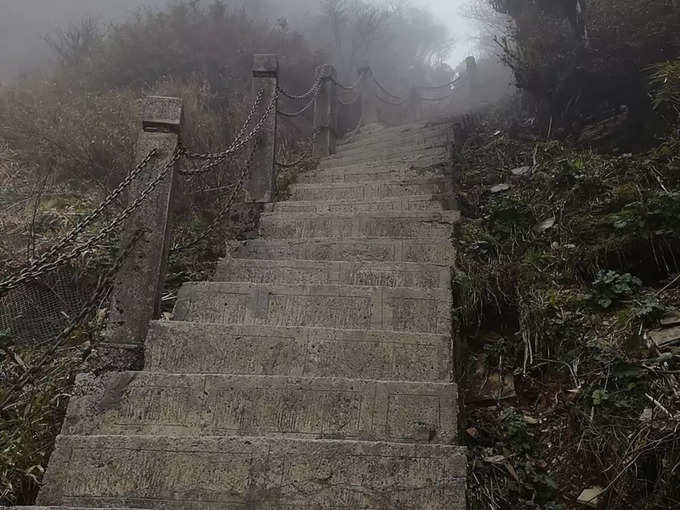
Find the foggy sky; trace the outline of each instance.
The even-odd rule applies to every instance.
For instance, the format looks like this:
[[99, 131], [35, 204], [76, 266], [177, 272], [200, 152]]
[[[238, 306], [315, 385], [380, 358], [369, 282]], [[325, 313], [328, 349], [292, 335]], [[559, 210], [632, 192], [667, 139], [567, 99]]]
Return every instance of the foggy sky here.
[[[158, 6], [173, 0], [0, 0], [0, 82], [9, 80], [21, 72], [32, 71], [45, 63], [49, 54], [43, 37], [54, 30], [87, 17], [93, 17], [105, 21], [118, 20], [129, 15], [137, 8], [144, 6]], [[455, 65], [472, 52], [472, 43], [468, 40], [473, 29], [468, 20], [461, 16], [460, 7], [471, 0], [411, 0], [411, 4], [429, 9], [434, 14], [437, 21], [447, 26], [456, 43], [449, 61]], [[276, 3], [284, 14], [286, 10], [286, 0], [278, 0]], [[288, 0], [289, 5], [295, 5], [300, 0]], [[243, 0], [246, 5], [253, 5], [247, 0]]]

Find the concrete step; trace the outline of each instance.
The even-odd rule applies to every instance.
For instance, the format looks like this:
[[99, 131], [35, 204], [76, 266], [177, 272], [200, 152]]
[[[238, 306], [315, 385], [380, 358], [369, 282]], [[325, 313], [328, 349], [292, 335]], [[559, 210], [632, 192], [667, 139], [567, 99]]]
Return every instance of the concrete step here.
[[276, 240], [255, 239], [231, 244], [228, 251], [235, 258], [281, 260], [299, 259], [304, 260], [342, 261], [406, 262], [453, 266], [455, 263], [455, 249], [450, 241], [446, 239], [440, 240], [369, 238], [337, 239], [319, 238], [321, 239], [280, 239]]
[[402, 331], [446, 334], [451, 332], [451, 292], [445, 289], [426, 290], [422, 289], [348, 286], [340, 285], [317, 286], [285, 285], [267, 285], [240, 283], [201, 282], [184, 284], [179, 290], [174, 312], [175, 320], [204, 323], [334, 328], [345, 329]]
[[356, 213], [386, 211], [436, 211], [458, 209], [458, 203], [453, 195], [430, 195], [399, 197], [382, 200], [361, 202], [351, 201], [285, 201], [272, 204], [271, 211], [276, 212], [307, 213]]
[[305, 440], [235, 437], [216, 438], [212, 437], [190, 438], [138, 436], [59, 436], [46, 477], [46, 484], [40, 492], [39, 505], [131, 506], [169, 510], [207, 510], [344, 509], [463, 510], [465, 506], [465, 483], [466, 467], [465, 450], [453, 446], [320, 440]]
[[179, 437], [224, 436], [261, 436], [306, 439], [328, 439], [443, 444], [454, 444], [457, 432], [456, 414], [457, 388], [452, 383], [427, 383], [276, 376], [211, 375], [199, 374], [188, 375], [142, 372], [105, 373], [101, 378], [88, 374], [78, 376], [77, 384], [70, 402], [61, 434], [86, 436], [101, 435], [162, 435]]
[[343, 183], [382, 182], [399, 181], [419, 179], [434, 179], [446, 177], [446, 171], [443, 167], [413, 168], [406, 164], [388, 165], [381, 167], [374, 167], [356, 166], [342, 167], [326, 170], [316, 170], [304, 173], [299, 176], [297, 182], [303, 184], [322, 184]]
[[146, 370], [155, 372], [285, 376], [298, 377], [327, 377], [434, 382], [449, 382], [452, 372], [451, 337], [444, 335], [397, 332], [258, 326], [203, 324], [175, 321], [152, 322], [146, 342], [145, 363]]
[[269, 239], [350, 238], [380, 238], [407, 239], [411, 238], [426, 239], [450, 239], [453, 233], [453, 225], [460, 220], [460, 211], [441, 211], [439, 212], [388, 212], [340, 214], [336, 213], [315, 214], [303, 213], [273, 213], [261, 215], [259, 230], [261, 237]]
[[438, 148], [442, 149], [450, 147], [450, 137], [447, 133], [441, 134], [438, 133], [428, 137], [422, 138], [418, 141], [414, 142], [407, 140], [398, 140], [396, 144], [392, 141], [371, 143], [364, 143], [363, 145], [351, 146], [339, 146], [334, 154], [323, 159], [334, 160], [362, 155], [369, 159], [388, 159], [393, 156], [402, 156], [411, 155], [418, 152]]
[[395, 167], [401, 164], [416, 168], [425, 168], [429, 166], [449, 161], [450, 157], [450, 153], [447, 147], [437, 146], [433, 147], [405, 153], [379, 153], [363, 152], [360, 151], [354, 154], [341, 155], [331, 158], [325, 158], [320, 160], [318, 167], [319, 170], [325, 170], [347, 168], [375, 168], [379, 169]]
[[449, 194], [453, 192], [453, 188], [451, 180], [447, 178], [415, 178], [401, 181], [390, 181], [320, 184], [292, 184], [289, 189], [289, 200], [314, 201], [348, 201], [352, 200], [363, 202], [374, 200], [382, 200], [400, 197], [410, 197], [416, 195], [434, 195]]
[[339, 140], [337, 149], [339, 153], [349, 150], [374, 146], [382, 144], [386, 146], [401, 147], [426, 143], [434, 138], [450, 137], [452, 132], [452, 128], [450, 123], [433, 124], [419, 123], [383, 129], [368, 133], [360, 133], [348, 140], [344, 139]]
[[367, 286], [403, 287], [430, 289], [438, 288], [451, 289], [450, 267], [423, 264], [403, 263], [365, 262], [312, 261], [300, 260], [264, 260], [227, 258], [219, 261], [213, 281], [226, 282], [243, 282], [267, 284], [298, 285], [344, 285]]

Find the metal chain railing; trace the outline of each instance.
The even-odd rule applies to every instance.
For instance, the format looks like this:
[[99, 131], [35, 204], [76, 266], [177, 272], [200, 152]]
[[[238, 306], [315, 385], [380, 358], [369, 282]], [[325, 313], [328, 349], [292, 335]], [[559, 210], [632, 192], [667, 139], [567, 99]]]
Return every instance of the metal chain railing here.
[[286, 169], [295, 167], [299, 165], [304, 161], [308, 159], [312, 156], [314, 144], [322, 130], [317, 128], [307, 140], [308, 147], [306, 151], [299, 157], [295, 160], [291, 162], [287, 162], [275, 161], [276, 166], [280, 168]]
[[30, 266], [21, 271], [16, 275], [0, 282], [0, 295], [29, 281], [35, 280], [55, 270], [80, 257], [86, 252], [98, 244], [109, 235], [129, 217], [153, 192], [161, 181], [181, 158], [183, 154], [183, 149], [178, 147], [172, 157], [155, 178], [150, 182], [137, 199], [128, 206], [113, 220], [97, 234], [85, 242], [77, 245], [69, 252], [59, 254], [56, 259], [51, 262], [45, 262], [37, 266]]
[[[228, 148], [223, 151], [216, 153], [199, 153], [190, 151], [185, 148], [185, 156], [189, 159], [209, 160], [214, 159], [223, 159], [237, 152], [251, 140], [261, 129], [264, 123], [271, 113], [271, 105], [270, 106], [253, 130], [246, 135], [247, 130], [251, 123], [256, 113], [259, 109], [264, 99], [265, 90], [260, 90], [252, 106], [246, 119], [239, 132]], [[271, 103], [275, 104], [278, 94], [275, 93]]]
[[324, 80], [322, 68], [318, 68], [315, 72], [315, 78], [313, 83], [310, 89], [306, 92], [301, 95], [295, 95], [288, 92], [282, 87], [277, 84], [277, 88], [281, 96], [291, 100], [297, 101], [301, 101], [307, 99], [317, 93], [315, 92], [320, 86]]
[[24, 387], [30, 380], [34, 373], [51, 360], [59, 348], [67, 341], [74, 331], [87, 321], [89, 317], [95, 315], [101, 302], [105, 299], [111, 288], [115, 278], [125, 261], [145, 232], [138, 230], [132, 236], [111, 267], [99, 281], [97, 287], [80, 311], [70, 322], [68, 326], [49, 342], [51, 346], [39, 359], [37, 363], [32, 364], [26, 368], [24, 374], [9, 388], [4, 399], [0, 404], [0, 410], [4, 409], [16, 391]]
[[318, 97], [323, 85], [323, 79], [316, 81], [313, 91], [312, 97], [310, 101], [304, 106], [300, 109], [296, 111], [292, 112], [286, 112], [281, 110], [277, 108], [277, 115], [288, 118], [294, 118], [298, 117], [302, 115], [314, 106], [317, 98]]
[[195, 246], [205, 239], [207, 239], [223, 221], [226, 214], [230, 211], [233, 206], [237, 196], [243, 191], [245, 180], [251, 169], [258, 145], [257, 139], [255, 139], [249, 156], [244, 164], [236, 182], [232, 187], [232, 191], [224, 205], [218, 213], [211, 224], [197, 237], [191, 241], [182, 245], [171, 247], [171, 253], [175, 253], [186, 250]]

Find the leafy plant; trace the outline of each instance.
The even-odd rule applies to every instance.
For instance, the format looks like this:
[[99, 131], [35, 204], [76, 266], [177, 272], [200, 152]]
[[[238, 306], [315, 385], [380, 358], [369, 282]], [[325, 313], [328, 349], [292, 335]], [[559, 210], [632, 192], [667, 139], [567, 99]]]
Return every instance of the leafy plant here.
[[642, 285], [642, 281], [628, 273], [622, 275], [612, 270], [601, 270], [592, 284], [594, 292], [590, 297], [600, 306], [606, 309], [620, 300], [630, 296]]

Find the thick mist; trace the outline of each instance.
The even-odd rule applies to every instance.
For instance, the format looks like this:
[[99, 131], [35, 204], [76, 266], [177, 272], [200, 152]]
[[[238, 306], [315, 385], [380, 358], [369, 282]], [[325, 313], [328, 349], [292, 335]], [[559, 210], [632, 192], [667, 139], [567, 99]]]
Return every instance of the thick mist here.
[[[103, 24], [118, 21], [132, 15], [141, 8], [162, 6], [173, 2], [173, 0], [0, 0], [0, 83], [9, 81], [21, 74], [36, 71], [49, 63], [52, 53], [43, 38], [58, 29], [65, 29], [85, 18], [92, 18]], [[413, 0], [409, 2], [387, 2], [376, 0], [375, 4], [408, 4], [428, 10], [439, 23], [448, 29], [449, 37], [455, 41], [447, 58], [448, 62], [455, 66], [466, 56], [477, 51], [475, 39], [475, 24], [463, 16], [461, 7], [471, 0]], [[251, 16], [273, 22], [285, 18], [292, 28], [303, 32], [322, 11], [323, 0], [229, 0], [225, 2], [233, 7], [246, 9]]]

